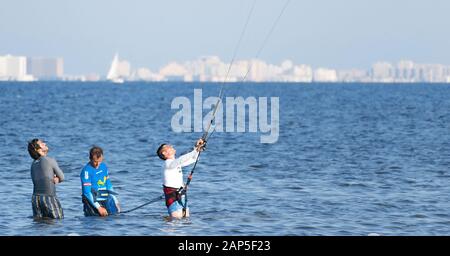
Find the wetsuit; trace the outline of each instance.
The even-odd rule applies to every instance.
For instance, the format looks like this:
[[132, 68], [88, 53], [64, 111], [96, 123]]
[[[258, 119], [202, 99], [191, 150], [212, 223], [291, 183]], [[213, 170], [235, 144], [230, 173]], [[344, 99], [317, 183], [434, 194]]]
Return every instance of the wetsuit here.
[[196, 160], [199, 153], [195, 149], [187, 154], [183, 155], [178, 158], [174, 159], [167, 159], [164, 161], [163, 182], [163, 189], [165, 196], [167, 209], [169, 214], [183, 209], [185, 202], [185, 197], [178, 194], [179, 189], [184, 186], [183, 179], [182, 167], [195, 163]]
[[107, 166], [103, 163], [100, 164], [96, 170], [93, 166], [88, 162], [82, 170], [80, 175], [82, 188], [82, 196], [83, 208], [85, 216], [99, 216], [98, 208], [101, 206], [105, 208], [109, 215], [114, 214], [119, 212], [117, 205], [118, 205], [118, 199], [112, 194], [115, 194], [110, 180], [108, 174], [108, 170]]
[[57, 219], [62, 219], [64, 216], [62, 207], [56, 195], [56, 187], [54, 181], [54, 176], [58, 177], [61, 183], [64, 179], [64, 174], [54, 159], [46, 156], [43, 156], [36, 160], [34, 160], [31, 166], [31, 176], [34, 186], [32, 198], [32, 202], [33, 216], [36, 218], [41, 218], [45, 217]]

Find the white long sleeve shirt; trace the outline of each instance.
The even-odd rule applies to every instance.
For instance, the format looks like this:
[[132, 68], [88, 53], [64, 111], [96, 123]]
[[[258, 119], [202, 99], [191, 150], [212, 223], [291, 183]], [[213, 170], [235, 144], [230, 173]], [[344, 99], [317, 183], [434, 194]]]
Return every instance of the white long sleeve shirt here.
[[168, 159], [164, 161], [163, 182], [164, 186], [168, 187], [177, 188], [184, 186], [183, 178], [182, 167], [195, 163], [196, 160], [199, 153], [194, 148], [194, 150], [186, 154], [174, 159]]

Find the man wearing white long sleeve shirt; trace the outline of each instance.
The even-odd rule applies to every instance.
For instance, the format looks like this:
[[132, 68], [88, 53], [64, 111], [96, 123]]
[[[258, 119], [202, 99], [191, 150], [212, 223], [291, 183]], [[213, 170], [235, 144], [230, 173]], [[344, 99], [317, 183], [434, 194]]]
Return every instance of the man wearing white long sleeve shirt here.
[[[199, 152], [202, 151], [205, 144], [203, 140], [199, 139], [196, 144], [194, 149], [190, 152], [175, 159], [176, 150], [170, 144], [161, 144], [157, 151], [157, 155], [164, 161], [163, 182], [163, 186], [168, 212], [171, 218], [179, 219], [183, 217], [183, 210], [185, 203], [185, 196], [178, 193], [180, 188], [184, 187], [182, 168], [183, 167], [190, 165], [196, 162]], [[186, 209], [185, 217], [189, 217], [189, 209]]]

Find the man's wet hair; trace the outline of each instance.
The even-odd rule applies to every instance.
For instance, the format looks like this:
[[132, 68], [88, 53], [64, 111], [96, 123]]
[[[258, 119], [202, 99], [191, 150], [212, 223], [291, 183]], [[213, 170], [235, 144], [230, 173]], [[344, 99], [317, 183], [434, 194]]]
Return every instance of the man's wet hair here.
[[90, 150], [89, 155], [89, 159], [92, 160], [93, 160], [94, 157], [98, 159], [99, 158], [102, 156], [103, 156], [103, 149], [101, 147], [97, 146], [94, 145]]
[[28, 142], [28, 149], [29, 155], [30, 155], [32, 159], [36, 160], [40, 158], [42, 156], [37, 152], [40, 148], [40, 147], [38, 143], [39, 139], [35, 138]]
[[159, 158], [163, 160], [167, 160], [166, 159], [162, 153], [162, 149], [168, 144], [164, 144], [164, 143], [160, 145], [156, 152]]

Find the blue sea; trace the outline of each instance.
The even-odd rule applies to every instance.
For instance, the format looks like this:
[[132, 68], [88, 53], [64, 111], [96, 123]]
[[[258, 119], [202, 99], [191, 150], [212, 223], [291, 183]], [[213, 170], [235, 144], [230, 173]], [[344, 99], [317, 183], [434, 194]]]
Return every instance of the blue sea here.
[[[125, 83], [120, 85], [108, 83], [53, 82], [14, 83], [0, 82], [0, 235], [21, 235], [25, 236], [70, 235], [206, 236], [227, 235], [314, 236], [318, 235], [335, 236], [450, 235], [450, 84], [326, 84], [238, 83], [224, 85], [225, 97], [279, 97], [279, 140], [272, 144], [260, 143], [261, 132], [215, 132], [208, 142], [208, 148], [201, 156], [189, 190], [190, 219], [167, 222], [165, 202], [159, 201], [129, 213], [105, 218], [84, 217], [81, 202], [80, 170], [88, 161], [88, 151], [93, 144], [103, 147], [111, 179], [124, 211], [138, 206], [162, 194], [162, 162], [154, 154], [161, 142], [172, 143], [179, 153], [190, 149], [202, 132], [174, 133], [170, 121], [177, 110], [171, 109], [172, 99], [181, 96], [194, 100], [194, 89], [203, 89], [203, 98], [219, 95], [221, 84], [207, 83]], [[57, 193], [66, 215], [63, 220], [34, 221], [32, 217], [31, 198], [33, 186], [30, 176], [31, 159], [27, 151], [27, 141], [35, 137], [45, 139], [50, 149], [49, 156], [55, 158], [66, 175], [66, 181], [57, 186]], [[191, 168], [184, 167], [185, 176]]]

